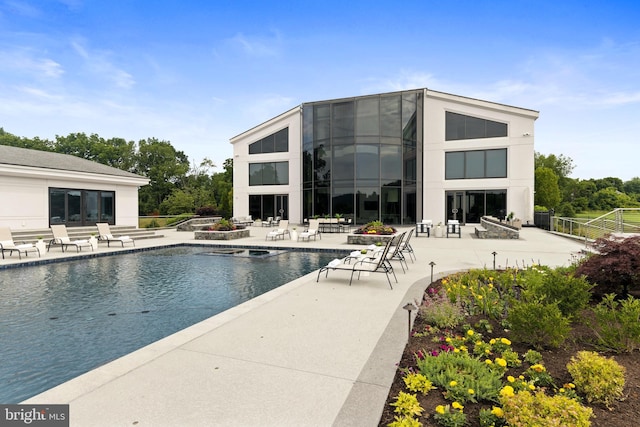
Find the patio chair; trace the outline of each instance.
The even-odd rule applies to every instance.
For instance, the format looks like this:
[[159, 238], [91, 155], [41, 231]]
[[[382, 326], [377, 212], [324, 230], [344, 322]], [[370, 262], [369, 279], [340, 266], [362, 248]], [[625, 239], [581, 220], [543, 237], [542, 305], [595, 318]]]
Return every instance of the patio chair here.
[[77, 252], [81, 251], [82, 247], [89, 246], [93, 252], [93, 245], [87, 240], [76, 240], [72, 241], [69, 237], [67, 231], [66, 225], [62, 224], [57, 225], [51, 225], [50, 227], [54, 238], [50, 240], [47, 246], [47, 252], [52, 245], [61, 245], [63, 253], [68, 246], [72, 246], [76, 248]]
[[398, 260], [404, 272], [406, 273], [405, 268], [408, 269], [408, 264], [407, 266], [406, 260], [402, 251], [402, 246], [404, 241], [404, 237], [408, 234], [406, 231], [402, 233], [391, 239], [391, 247], [389, 251], [388, 257], [390, 261], [393, 260]]
[[397, 284], [397, 278], [388, 257], [393, 239], [390, 239], [382, 251], [377, 252], [374, 257], [366, 256], [356, 258], [353, 263], [354, 258], [350, 256], [343, 259], [335, 259], [322, 268], [318, 270], [317, 283], [323, 271], [327, 278], [329, 270], [338, 270], [351, 271], [351, 275], [349, 285], [351, 285], [354, 274], [357, 272], [359, 281], [361, 272], [376, 273], [385, 273], [389, 284], [390, 288], [393, 289], [390, 279], [390, 274], [392, 274]]
[[280, 238], [284, 240], [284, 236], [290, 233], [288, 229], [288, 220], [280, 220], [277, 230], [271, 231], [267, 233], [265, 240], [270, 240], [268, 239], [276, 240]]
[[309, 220], [309, 224], [306, 230], [300, 233], [297, 240], [309, 241], [312, 236], [316, 240], [317, 236], [321, 238], [321, 234], [319, 230], [319, 220], [313, 219], [314, 220]]
[[124, 247], [125, 243], [131, 243], [135, 248], [135, 241], [131, 237], [127, 236], [113, 236], [110, 230], [110, 227], [108, 223], [96, 223], [98, 230], [98, 241], [106, 241], [109, 248], [111, 242], [117, 242], [121, 243], [121, 246]]
[[415, 254], [413, 249], [411, 245], [410, 244], [411, 237], [413, 236], [415, 229], [412, 228], [408, 233], [405, 238], [400, 244], [400, 250], [402, 254], [407, 253], [412, 261], [412, 264], [416, 259]]
[[262, 226], [265, 227], [271, 227], [273, 222], [273, 217], [269, 217], [264, 221], [262, 221]]
[[26, 243], [16, 244], [13, 240], [11, 231], [9, 227], [0, 227], [0, 249], [2, 253], [2, 258], [5, 259], [4, 252], [9, 252], [9, 256], [11, 256], [15, 250], [18, 254], [20, 260], [22, 254], [28, 255], [29, 252], [37, 252], [40, 258], [40, 252], [38, 248], [34, 245], [30, 243]]

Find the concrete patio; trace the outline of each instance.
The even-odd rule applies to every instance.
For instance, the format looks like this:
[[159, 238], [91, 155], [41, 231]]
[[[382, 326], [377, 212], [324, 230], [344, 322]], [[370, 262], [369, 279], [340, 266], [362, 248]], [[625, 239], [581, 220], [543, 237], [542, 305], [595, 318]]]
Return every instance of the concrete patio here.
[[[494, 256], [497, 268], [538, 263], [551, 266], [568, 265], [584, 247], [584, 243], [532, 228], [522, 228], [519, 240], [475, 239], [473, 226], [462, 226], [461, 238], [412, 237], [411, 243], [418, 259], [414, 264], [409, 260], [406, 274], [396, 267], [398, 282], [391, 291], [384, 274], [373, 274], [349, 285], [349, 273], [337, 271], [316, 283], [317, 273], [312, 273], [152, 344], [23, 402], [37, 404], [69, 403], [72, 426], [358, 426], [373, 426], [377, 424], [407, 338], [407, 312], [401, 307], [419, 297], [431, 280], [430, 262], [434, 262], [434, 279], [455, 271], [481, 267], [493, 268]], [[321, 239], [302, 242], [287, 240], [264, 241], [269, 227], [250, 227], [251, 237], [228, 242], [194, 240], [194, 233], [163, 229], [164, 238], [136, 241], [136, 249], [185, 243], [209, 245], [235, 245], [280, 248], [315, 248], [353, 250], [361, 247], [347, 244], [346, 233], [323, 234]], [[131, 249], [107, 248], [101, 245], [96, 254], [52, 251], [41, 260], [99, 255]], [[0, 262], [0, 268], [21, 263], [15, 256]], [[22, 263], [35, 261], [31, 256]]]

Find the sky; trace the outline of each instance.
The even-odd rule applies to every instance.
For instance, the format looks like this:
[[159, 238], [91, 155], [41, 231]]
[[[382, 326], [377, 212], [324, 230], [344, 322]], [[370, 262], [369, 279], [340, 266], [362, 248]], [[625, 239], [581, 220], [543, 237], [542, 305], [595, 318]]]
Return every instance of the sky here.
[[196, 164], [208, 157], [222, 170], [224, 161], [234, 155], [229, 139], [302, 103], [426, 87], [430, 89], [540, 111], [534, 132], [536, 152], [570, 157], [575, 167], [571, 177], [582, 179], [616, 177], [626, 181], [640, 174], [640, 2], [573, 0], [553, 1], [317, 0], [311, 1], [173, 0], [0, 0], [0, 127], [13, 135], [51, 139], [77, 132], [136, 141], [150, 137], [168, 141]]

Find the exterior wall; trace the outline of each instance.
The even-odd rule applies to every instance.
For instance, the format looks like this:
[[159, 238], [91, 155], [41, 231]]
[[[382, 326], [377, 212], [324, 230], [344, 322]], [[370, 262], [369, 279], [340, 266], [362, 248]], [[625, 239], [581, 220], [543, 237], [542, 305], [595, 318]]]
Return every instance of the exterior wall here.
[[49, 187], [94, 190], [115, 191], [116, 225], [138, 226], [138, 187], [148, 183], [147, 179], [135, 179], [123, 177], [91, 174], [68, 171], [42, 169], [9, 165], [0, 165], [0, 223], [14, 230], [27, 230], [49, 228]]
[[[417, 219], [431, 219], [434, 224], [446, 221], [446, 192], [453, 190], [507, 190], [507, 212], [512, 212], [525, 223], [533, 223], [534, 157], [534, 123], [539, 115], [535, 111], [423, 89], [423, 163], [422, 174], [418, 173], [418, 189], [422, 185], [423, 193], [418, 195]], [[234, 216], [247, 216], [249, 208], [249, 195], [264, 194], [289, 194], [289, 219], [291, 224], [302, 223], [302, 187], [301, 143], [302, 107], [296, 107], [231, 139], [234, 151]], [[445, 180], [445, 153], [449, 151], [461, 151], [507, 148], [507, 178]], [[445, 115], [447, 111], [508, 124], [508, 137], [445, 141]], [[249, 187], [249, 163], [269, 162], [272, 161], [289, 161], [289, 185]], [[289, 126], [289, 151], [285, 153], [248, 154], [248, 145]]]
[[[433, 220], [434, 225], [440, 222], [445, 223], [445, 193], [449, 190], [478, 190], [507, 189], [507, 212], [512, 212], [525, 223], [533, 223], [534, 155], [534, 121], [538, 116], [538, 112], [426, 90], [424, 110], [424, 181], [423, 218]], [[490, 149], [507, 148], [507, 178], [445, 180], [445, 153], [449, 151], [461, 151]], [[504, 138], [488, 138], [445, 141], [445, 115], [447, 111], [500, 122], [508, 123], [508, 136]]]
[[[233, 146], [233, 158], [234, 162], [233, 173], [234, 190], [233, 211], [233, 217], [240, 217], [247, 216], [249, 212], [249, 195], [278, 194], [287, 194], [289, 198], [289, 207], [288, 217], [291, 224], [302, 223], [301, 212], [301, 139], [301, 108], [297, 107], [273, 119], [243, 133], [231, 139]], [[275, 185], [249, 186], [249, 163], [275, 162], [278, 161], [289, 161], [289, 185]], [[249, 145], [267, 136], [288, 127], [289, 138], [288, 152], [265, 153], [249, 155]]]

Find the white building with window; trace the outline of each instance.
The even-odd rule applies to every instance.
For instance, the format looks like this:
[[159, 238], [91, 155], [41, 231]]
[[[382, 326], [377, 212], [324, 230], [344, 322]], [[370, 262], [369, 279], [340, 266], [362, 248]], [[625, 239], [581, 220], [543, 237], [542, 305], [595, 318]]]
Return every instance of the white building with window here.
[[27, 230], [48, 228], [51, 224], [65, 224], [70, 227], [94, 225], [98, 222], [105, 222], [116, 225], [138, 226], [138, 188], [149, 183], [148, 178], [70, 155], [0, 145], [0, 224], [7, 226], [14, 230]]
[[483, 215], [503, 215], [512, 212], [525, 223], [533, 223], [534, 159], [534, 124], [539, 115], [538, 111], [424, 89], [305, 103], [232, 138], [234, 154], [234, 216], [252, 215], [254, 219], [280, 216], [297, 224], [310, 217], [340, 214], [360, 225], [376, 219], [389, 224], [413, 224], [429, 218], [435, 224], [452, 219], [465, 223], [478, 223]]

